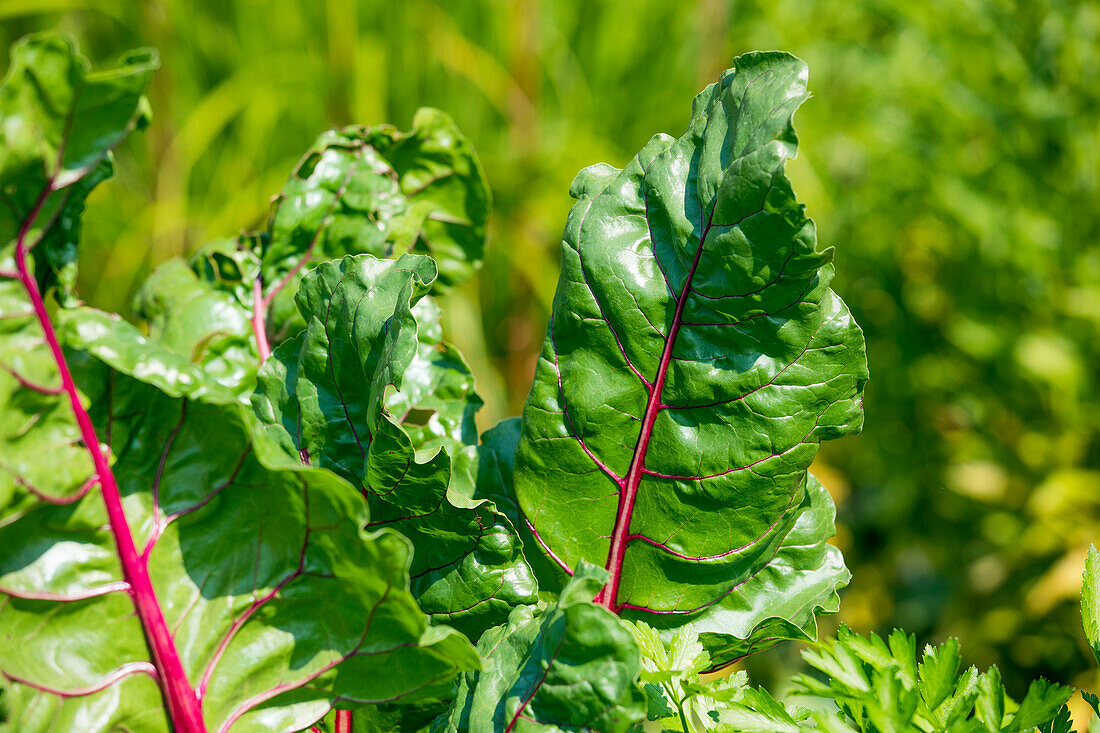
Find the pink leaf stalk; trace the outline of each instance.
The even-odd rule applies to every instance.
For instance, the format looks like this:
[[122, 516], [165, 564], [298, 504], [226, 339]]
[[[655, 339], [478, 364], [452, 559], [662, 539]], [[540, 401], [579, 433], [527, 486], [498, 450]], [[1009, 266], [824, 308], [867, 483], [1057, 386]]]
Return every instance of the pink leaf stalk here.
[[700, 243], [678, 298], [674, 314], [656, 376], [653, 381], [643, 418], [641, 430], [627, 475], [621, 482], [618, 508], [605, 567], [610, 573], [610, 580], [595, 598], [596, 602], [618, 614], [620, 607], [617, 600], [626, 548], [631, 540], [630, 525], [639, 485], [646, 471], [644, 467], [645, 459], [654, 424], [660, 411], [666, 407], [662, 402], [662, 393], [677, 336], [682, 323], [683, 311], [690, 291], [690, 287], [701, 257], [711, 225], [709, 220], [700, 238]]
[[187, 677], [150, 579], [146, 562], [139, 556], [126, 518], [118, 485], [88, 413], [84, 408], [37, 284], [27, 265], [29, 250], [27, 236], [48, 197], [55, 189], [52, 179], [39, 196], [18, 233], [15, 251], [17, 278], [26, 292], [56, 364], [61, 382], [60, 392], [67, 395], [84, 443], [92, 459], [127, 586], [148, 644], [156, 674], [162, 688], [172, 723], [177, 733], [202, 733], [206, 731], [199, 700]]
[[[267, 312], [276, 296], [287, 287], [311, 260], [317, 243], [339, 205], [354, 175], [355, 167], [350, 165], [348, 170], [321, 222], [301, 257], [283, 278], [273, 286], [265, 296], [262, 275], [257, 275], [253, 285], [253, 312], [251, 320], [252, 329], [256, 341], [261, 365], [270, 355], [271, 351], [266, 329]], [[364, 142], [355, 147], [355, 154], [361, 158], [367, 146]]]

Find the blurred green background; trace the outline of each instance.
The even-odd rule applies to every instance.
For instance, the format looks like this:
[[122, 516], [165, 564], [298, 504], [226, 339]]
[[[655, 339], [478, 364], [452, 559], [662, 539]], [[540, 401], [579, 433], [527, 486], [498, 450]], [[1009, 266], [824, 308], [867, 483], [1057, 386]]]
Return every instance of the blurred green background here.
[[[27, 32], [58, 26], [74, 34], [93, 61], [106, 62], [137, 45], [158, 47], [164, 63], [151, 92], [155, 123], [122, 148], [116, 181], [95, 191], [86, 210], [81, 290], [89, 303], [125, 312], [134, 289], [152, 266], [210, 240], [261, 224], [272, 196], [316, 134], [333, 124], [390, 122], [406, 129], [417, 106], [434, 105], [450, 113], [478, 149], [495, 195], [490, 251], [481, 274], [445, 303], [450, 336], [470, 358], [487, 402], [481, 428], [519, 410], [528, 388], [557, 276], [558, 249], [575, 171], [600, 160], [622, 167], [654, 132], [682, 133], [693, 95], [743, 51], [784, 48], [809, 62], [814, 97], [796, 116], [802, 149], [790, 172], [824, 243], [837, 245], [838, 289], [867, 333], [872, 374], [864, 435], [825, 447], [815, 469], [840, 503], [839, 538], [854, 574], [839, 617], [859, 630], [903, 626], [927, 641], [958, 635], [969, 663], [999, 663], [1014, 694], [1036, 673], [1096, 690], [1075, 601], [1086, 546], [1100, 537], [1100, 5], [1087, 2], [887, 0], [847, 3], [802, 0], [561, 2], [516, 0], [366, 2], [262, 0], [0, 0], [0, 40], [4, 46]], [[797, 651], [789, 648], [771, 661], [791, 662]]]

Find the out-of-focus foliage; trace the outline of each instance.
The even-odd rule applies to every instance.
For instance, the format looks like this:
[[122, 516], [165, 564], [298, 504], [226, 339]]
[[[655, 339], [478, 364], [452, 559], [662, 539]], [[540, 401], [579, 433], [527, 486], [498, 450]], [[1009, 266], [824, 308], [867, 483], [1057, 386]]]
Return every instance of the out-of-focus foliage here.
[[1039, 674], [1088, 686], [1095, 678], [1074, 605], [1085, 549], [1100, 527], [1100, 285], [1100, 8], [1094, 2], [954, 2], [759, 0], [755, 2], [632, 0], [579, 3], [498, 0], [377, 2], [0, 0], [0, 48], [26, 32], [57, 25], [77, 35], [96, 61], [138, 44], [159, 47], [164, 65], [150, 92], [156, 115], [147, 136], [126, 145], [118, 157], [118, 184], [89, 196], [80, 289], [97, 307], [123, 308], [146, 270], [172, 256], [266, 219], [269, 196], [320, 130], [333, 125], [390, 122], [405, 130], [415, 109], [427, 104], [447, 111], [479, 150], [495, 196], [490, 242], [482, 274], [446, 298], [444, 329], [479, 373], [482, 429], [519, 410], [530, 381], [557, 274], [559, 245], [574, 171], [601, 160], [621, 167], [655, 130], [680, 131], [690, 115], [684, 104], [738, 54], [755, 49], [784, 48], [809, 62], [813, 94], [796, 119], [805, 152], [788, 170], [824, 245], [839, 243], [837, 285], [866, 331], [872, 374], [864, 435], [826, 448], [814, 469], [840, 503], [840, 539], [855, 577], [842, 602], [842, 615], [855, 629], [905, 627], [923, 639], [958, 635], [974, 664], [999, 664], [1011, 694], [1023, 696], [1026, 680]]

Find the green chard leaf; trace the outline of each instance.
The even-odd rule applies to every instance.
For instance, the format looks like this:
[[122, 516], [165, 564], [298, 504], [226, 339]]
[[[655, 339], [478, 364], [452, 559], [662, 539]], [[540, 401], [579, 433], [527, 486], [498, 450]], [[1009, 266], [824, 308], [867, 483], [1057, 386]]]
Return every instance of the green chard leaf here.
[[[408, 544], [394, 532], [366, 535], [367, 507], [357, 491], [327, 471], [305, 467], [272, 469], [259, 460], [265, 451], [250, 444], [242, 407], [205, 405], [172, 397], [130, 377], [72, 359], [81, 381], [106, 391], [92, 393], [96, 423], [110, 430], [113, 465], [129, 521], [199, 701], [208, 730], [297, 730], [317, 720], [339, 698], [343, 705], [397, 699], [415, 703], [445, 694], [455, 673], [479, 664], [467, 641], [449, 629], [429, 626], [407, 589]], [[93, 493], [73, 505], [38, 504], [0, 531], [0, 542], [12, 549], [0, 566], [0, 586], [9, 597], [1, 613], [0, 664], [14, 684], [13, 718], [19, 731], [46, 730], [50, 720], [89, 715], [105, 730], [116, 724], [142, 730], [165, 730], [164, 714], [139, 626], [126, 593], [101, 499]]]
[[1086, 559], [1081, 595], [1081, 616], [1086, 639], [1098, 664], [1100, 664], [1100, 553], [1095, 546], [1090, 545]]
[[785, 53], [747, 54], [696, 98], [687, 132], [678, 139], [658, 134], [622, 171], [600, 164], [580, 172], [570, 192], [577, 198], [564, 234], [561, 275], [543, 351], [526, 405], [516, 460], [515, 487], [520, 506], [547, 554], [568, 571], [583, 559], [606, 566], [612, 575], [598, 602], [654, 626], [696, 625], [716, 665], [785, 638], [814, 638], [817, 612], [836, 609], [836, 590], [849, 578], [838, 553], [824, 544], [833, 531], [831, 499], [806, 472], [820, 441], [854, 432], [862, 427], [862, 389], [867, 376], [863, 336], [840, 298], [830, 290], [832, 250], [817, 250], [815, 231], [783, 172], [797, 145], [791, 115], [806, 97], [806, 65]]
[[396, 258], [407, 252], [430, 254], [438, 264], [438, 278], [432, 285], [437, 294], [459, 284], [475, 272], [484, 256], [490, 196], [487, 182], [471, 144], [446, 114], [432, 108], [422, 108], [414, 115], [412, 131], [404, 133], [389, 125], [348, 127], [323, 133], [301, 160], [276, 199], [267, 231], [247, 237], [261, 261], [260, 277], [256, 280], [254, 311], [265, 328], [257, 337], [277, 342], [302, 327], [292, 297], [306, 267], [348, 255], [371, 254], [380, 258]]
[[364, 252], [383, 259], [409, 252], [431, 255], [440, 267], [436, 288], [450, 288], [468, 278], [482, 262], [490, 201], [487, 183], [471, 144], [444, 112], [424, 107], [414, 115], [412, 131], [404, 133], [391, 126], [352, 127], [324, 132], [301, 160], [276, 201], [268, 240], [263, 251], [264, 282], [273, 283], [296, 269], [306, 258], [316, 263]]
[[[40, 317], [47, 311], [41, 293], [54, 293], [61, 301], [72, 302], [80, 216], [86, 195], [114, 171], [110, 153], [145, 116], [144, 94], [158, 62], [155, 53], [147, 49], [128, 53], [114, 70], [92, 72], [70, 38], [53, 32], [25, 37], [12, 47], [9, 70], [0, 83], [0, 261], [0, 527], [6, 526], [43, 501], [61, 504], [77, 502], [95, 486], [93, 464], [72, 411], [53, 353], [46, 346]], [[27, 296], [31, 288], [36, 294], [42, 310]]]
[[[490, 504], [450, 490], [451, 459], [443, 449], [418, 457], [413, 440], [389, 409], [390, 404], [408, 404], [440, 406], [440, 414], [459, 415], [440, 403], [448, 399], [443, 391], [426, 403], [409, 396], [404, 379], [420, 377], [414, 369], [425, 341], [431, 342], [435, 326], [429, 317], [426, 337], [419, 334], [417, 301], [427, 293], [436, 275], [433, 260], [421, 255], [405, 255], [393, 262], [362, 255], [320, 265], [303, 279], [296, 301], [308, 325], [305, 332], [281, 345], [261, 370], [253, 405], [262, 428], [280, 448], [277, 460], [287, 463], [302, 462], [327, 468], [362, 488], [371, 506], [371, 527], [391, 527], [413, 541], [412, 588], [424, 609], [436, 620], [452, 624], [476, 638], [488, 627], [503, 622], [515, 605], [535, 603], [537, 588], [511, 523]], [[470, 391], [458, 390], [460, 402], [468, 407]], [[406, 402], [388, 396], [395, 387]]]
[[88, 61], [76, 51], [72, 38], [54, 32], [28, 36], [12, 46], [9, 70], [0, 83], [0, 203], [0, 248], [13, 248], [24, 223], [29, 223], [22, 236], [34, 261], [38, 288], [43, 292], [55, 289], [62, 302], [72, 302], [80, 218], [86, 197], [94, 187], [114, 173], [110, 153], [133, 129], [147, 122], [147, 103], [143, 96], [160, 61], [152, 49], [131, 50], [112, 70], [91, 72]]
[[140, 373], [140, 378], [171, 395], [214, 404], [248, 404], [259, 366], [258, 352], [251, 326], [251, 285], [259, 266], [253, 254], [237, 247], [234, 240], [219, 240], [206, 245], [187, 261], [175, 258], [158, 267], [143, 284], [135, 298], [134, 311], [146, 326], [142, 329], [115, 314], [84, 307], [61, 312], [59, 321], [67, 327], [67, 345], [87, 351], [125, 373]]
[[483, 670], [462, 676], [452, 712], [432, 727], [436, 733], [458, 733], [488, 731], [596, 731], [610, 733], [630, 731], [646, 714], [645, 696], [634, 683], [640, 671], [639, 649], [631, 633], [620, 620], [591, 600], [608, 578], [604, 570], [583, 562], [553, 605], [517, 606], [505, 625], [487, 631], [477, 645], [484, 662]]
[[[239, 404], [238, 384], [208, 362], [207, 388], [186, 387], [186, 369], [176, 374], [162, 355], [204, 349], [200, 332], [216, 319], [190, 329], [170, 311], [194, 295], [186, 286], [206, 276], [169, 271], [147, 288], [143, 307], [152, 328], [144, 347], [94, 310], [63, 307], [56, 329], [46, 287], [67, 303], [77, 230], [78, 200], [109, 168], [109, 153], [146, 114], [142, 95], [156, 61], [150, 52], [134, 52], [116, 70], [92, 74], [66, 38], [42, 34], [18, 43], [0, 91], [5, 123], [0, 126], [0, 226], [4, 231], [0, 256], [0, 566], [0, 673], [4, 681], [4, 731], [243, 731], [302, 730], [333, 707], [383, 701], [421, 705], [445, 696], [455, 674], [480, 666], [468, 640], [447, 627], [430, 626], [408, 589], [409, 543], [394, 531], [365, 532], [369, 517], [361, 492], [327, 470], [301, 466], [276, 466], [262, 459], [278, 451], [250, 429], [250, 410]], [[197, 297], [203, 308], [216, 312], [219, 304]], [[229, 396], [212, 397], [219, 383]]]
[[[432, 286], [439, 293], [459, 284], [479, 268], [484, 251], [490, 191], [470, 142], [441, 111], [425, 108], [416, 112], [411, 132], [403, 133], [388, 125], [344, 128], [323, 133], [298, 164], [277, 197], [266, 230], [212, 242], [186, 260], [178, 258], [161, 265], [144, 284], [135, 301], [135, 314], [146, 321], [148, 334], [115, 317], [101, 316], [100, 330], [135, 353], [145, 352], [176, 385], [167, 387], [193, 398], [222, 404], [230, 395], [245, 402], [255, 385], [256, 370], [271, 348], [306, 327], [293, 303], [298, 284], [309, 267], [350, 254], [369, 253], [384, 259], [411, 251], [428, 253], [437, 259], [440, 275]], [[423, 345], [412, 367], [418, 374], [409, 384], [418, 386], [411, 398], [426, 405], [406, 405], [425, 423], [412, 435], [419, 448], [434, 448], [461, 434], [465, 443], [477, 443], [472, 416], [480, 404], [463, 358], [441, 338], [438, 310], [425, 301], [420, 316], [426, 325]]]

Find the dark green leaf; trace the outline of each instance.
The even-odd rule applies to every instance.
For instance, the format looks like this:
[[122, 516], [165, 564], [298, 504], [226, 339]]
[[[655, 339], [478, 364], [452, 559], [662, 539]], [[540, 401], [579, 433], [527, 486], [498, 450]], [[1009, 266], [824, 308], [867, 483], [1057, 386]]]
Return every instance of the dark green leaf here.
[[454, 707], [446, 720], [439, 721], [435, 729], [448, 732], [515, 731], [598, 731], [605, 733], [628, 731], [645, 716], [646, 702], [634, 682], [640, 670], [638, 647], [629, 631], [614, 615], [590, 601], [606, 580], [606, 572], [583, 562], [554, 605], [547, 608], [520, 606], [513, 611], [506, 625], [486, 632], [477, 647], [485, 663], [482, 672], [466, 674], [461, 681]]
[[582, 558], [609, 568], [612, 581], [598, 600], [630, 617], [665, 625], [698, 622], [701, 630], [728, 636], [727, 654], [710, 645], [716, 664], [782, 636], [814, 637], [816, 612], [835, 607], [835, 590], [846, 578], [835, 555], [823, 564], [825, 536], [812, 537], [818, 550], [788, 555], [779, 571], [772, 563], [811, 502], [806, 472], [820, 441], [853, 432], [862, 426], [861, 394], [867, 376], [862, 333], [839, 298], [830, 290], [832, 250], [818, 250], [815, 231], [784, 174], [784, 164], [796, 151], [792, 114], [806, 96], [806, 65], [784, 53], [747, 54], [696, 98], [688, 130], [680, 139], [658, 134], [622, 171], [601, 164], [582, 171], [570, 190], [577, 199], [563, 235], [562, 270], [546, 340], [526, 407], [516, 462], [516, 492], [524, 512], [547, 551], [572, 568]]
[[654, 721], [675, 716], [677, 713], [675, 709], [671, 707], [660, 685], [651, 682], [643, 683], [643, 690], [646, 697], [647, 707], [646, 720]]
[[[504, 622], [513, 606], [535, 602], [537, 589], [512, 525], [488, 503], [448, 490], [452, 460], [442, 449], [418, 461], [412, 439], [387, 410], [387, 396], [395, 387], [399, 393], [423, 346], [413, 305], [428, 291], [436, 273], [430, 258], [408, 254], [393, 262], [363, 255], [321, 265], [304, 278], [296, 300], [308, 326], [305, 332], [280, 346], [262, 369], [253, 404], [264, 431], [281, 447], [279, 461], [286, 463], [304, 462], [330, 469], [364, 490], [370, 498], [372, 527], [393, 527], [413, 540], [412, 588], [423, 608], [437, 620], [455, 625], [476, 638], [487, 627]], [[419, 395], [413, 404], [436, 405], [449, 416], [461, 415], [472, 403], [472, 386], [465, 381], [457, 399]], [[454, 420], [451, 430], [462, 430], [462, 419]]]
[[1093, 709], [1097, 716], [1100, 716], [1100, 697], [1088, 691], [1081, 690], [1082, 697]]
[[1069, 710], [1067, 706], [1063, 705], [1060, 709], [1056, 717], [1047, 723], [1039, 726], [1040, 733], [1073, 733], [1073, 727]]
[[24, 237], [34, 257], [39, 288], [44, 291], [57, 284], [59, 298], [70, 302], [75, 278], [79, 221], [89, 191], [114, 172], [109, 154], [144, 117], [146, 110], [143, 96], [159, 63], [155, 52], [146, 48], [127, 53], [114, 69], [92, 72], [86, 59], [77, 52], [72, 38], [54, 33], [45, 33], [27, 37], [12, 46], [10, 68], [0, 84], [0, 229], [0, 248], [10, 248], [25, 221], [32, 221]]

